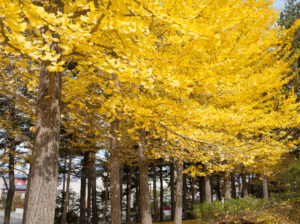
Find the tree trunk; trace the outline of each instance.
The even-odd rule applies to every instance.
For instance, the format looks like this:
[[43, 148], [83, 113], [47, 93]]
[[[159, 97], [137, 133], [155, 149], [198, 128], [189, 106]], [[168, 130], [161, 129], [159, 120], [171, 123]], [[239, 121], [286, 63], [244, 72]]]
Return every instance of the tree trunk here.
[[103, 224], [106, 224], [107, 220], [107, 216], [108, 204], [108, 197], [109, 191], [108, 182], [109, 176], [108, 176], [109, 174], [107, 170], [107, 173], [105, 177], [105, 195], [104, 204], [103, 219]]
[[97, 193], [96, 176], [96, 155], [95, 151], [92, 151], [91, 154], [91, 176], [92, 200], [92, 224], [98, 224], [99, 222], [98, 212], [97, 203]]
[[175, 196], [174, 192], [175, 194], [174, 183], [175, 185], [174, 180], [174, 165], [172, 162], [170, 165], [170, 182], [171, 198], [171, 219], [174, 220], [175, 210]]
[[[24, 204], [24, 210], [22, 224], [27, 224], [25, 223], [27, 210], [28, 202], [28, 190], [25, 195]], [[32, 164], [30, 164], [28, 179], [27, 185], [27, 189], [30, 189], [30, 185], [31, 175], [33, 174], [32, 169]]]
[[160, 165], [160, 221], [163, 221], [164, 220], [163, 213], [163, 198], [164, 194], [163, 183], [163, 167], [164, 166]]
[[63, 182], [62, 180], [63, 184], [62, 189], [63, 187], [62, 192], [66, 192], [66, 177], [67, 163], [67, 157], [65, 153], [64, 158], [64, 163], [63, 178]]
[[182, 195], [183, 194], [182, 198], [183, 208], [183, 213], [182, 217], [183, 219], [187, 219], [187, 174], [183, 174], [183, 191]]
[[[26, 210], [24, 216], [25, 224], [41, 223], [45, 223], [49, 224], [54, 223], [57, 187], [58, 165], [58, 156], [60, 127], [60, 111], [61, 89], [61, 72], [49, 72], [47, 69], [49, 62], [42, 61], [41, 64], [40, 78], [39, 83], [38, 106], [36, 125], [37, 130], [32, 158], [32, 173], [30, 176], [30, 183], [28, 191]], [[56, 48], [51, 46], [51, 50]]]
[[242, 173], [242, 190], [243, 198], [249, 197], [248, 196], [248, 188], [246, 178], [246, 174], [244, 173]]
[[220, 177], [218, 174], [216, 177], [217, 182], [216, 191], [217, 196], [217, 200], [221, 201], [222, 199], [221, 186], [220, 181]]
[[121, 217], [120, 196], [120, 164], [119, 160], [118, 139], [118, 135], [116, 131], [119, 129], [119, 122], [120, 121], [116, 120], [111, 123], [111, 133], [112, 137], [110, 143], [110, 180], [111, 186], [110, 184], [111, 212], [111, 224], [121, 224]]
[[211, 193], [211, 180], [210, 176], [206, 175], [208, 176], [205, 176], [205, 202], [212, 202]]
[[88, 172], [87, 168], [89, 159], [89, 152], [85, 152], [84, 155], [84, 157], [82, 161], [81, 178], [80, 198], [80, 224], [86, 224], [86, 184], [87, 172]]
[[127, 208], [126, 219], [126, 223], [129, 224], [131, 223], [131, 201], [132, 185], [132, 167], [130, 166], [129, 174], [128, 177], [127, 198]]
[[140, 192], [139, 179], [139, 170], [137, 167], [136, 174], [135, 185], [136, 189], [135, 200], [136, 218], [136, 221], [137, 223], [140, 222], [140, 216], [141, 218], [140, 211], [140, 201], [139, 197], [140, 193], [139, 190]]
[[87, 191], [87, 223], [90, 224], [91, 224], [91, 192], [92, 194], [91, 189], [92, 191], [91, 186], [92, 188], [91, 183], [91, 171], [92, 173], [91, 168], [91, 152], [89, 152], [88, 162], [87, 169], [88, 182]]
[[156, 164], [154, 161], [153, 166], [153, 203], [154, 217], [154, 221], [157, 222], [158, 220], [157, 201], [157, 187], [156, 183], [157, 179]]
[[230, 174], [228, 173], [229, 174], [225, 174], [224, 177], [224, 182], [225, 194], [224, 198], [225, 196], [225, 201], [226, 199], [230, 199], [231, 198], [230, 183]]
[[149, 191], [148, 174], [148, 166], [149, 162], [146, 156], [144, 155], [145, 151], [145, 132], [142, 128], [142, 130], [140, 130], [140, 138], [138, 143], [139, 155], [139, 159], [140, 179], [140, 196], [141, 216], [141, 222], [144, 224], [152, 224], [151, 207]]
[[269, 199], [268, 184], [268, 178], [265, 174], [263, 177], [263, 198], [267, 199], [268, 200]]
[[174, 224], [182, 224], [182, 210], [183, 206], [182, 206], [183, 188], [183, 164], [181, 161], [177, 161], [176, 164], [177, 179], [176, 184], [176, 204], [175, 209]]
[[10, 222], [10, 217], [11, 209], [13, 201], [15, 190], [14, 174], [15, 158], [14, 153], [15, 155], [15, 145], [14, 140], [12, 140], [11, 145], [9, 152], [9, 167], [8, 165], [9, 171], [9, 189], [8, 189], [5, 207], [5, 209], [4, 224], [9, 224]]
[[195, 177], [190, 177], [192, 178], [191, 181], [191, 194], [192, 198], [191, 203], [191, 208], [192, 210], [195, 202], [195, 185], [194, 187], [195, 183]]
[[122, 213], [122, 209], [123, 205], [122, 207], [123, 201], [123, 167], [120, 167], [120, 172], [119, 170], [120, 177], [119, 175], [120, 181], [120, 207], [121, 221], [122, 223], [122, 216], [123, 218]]
[[210, 186], [211, 192], [211, 202], [215, 201], [214, 200], [214, 178], [213, 180], [214, 176], [212, 174], [210, 177], [210, 184], [211, 188]]
[[199, 178], [199, 189], [198, 189], [200, 196], [200, 203], [203, 203], [204, 201], [205, 196], [204, 183], [204, 178], [205, 177], [201, 176]]
[[235, 175], [234, 173], [231, 173], [231, 184], [232, 194], [232, 198], [237, 198], [236, 186], [236, 182]]
[[69, 162], [68, 167], [67, 180], [66, 191], [64, 201], [62, 216], [61, 220], [61, 224], [66, 224], [67, 216], [67, 212], [69, 203], [70, 187], [71, 172], [72, 166], [72, 152], [70, 149], [69, 156]]

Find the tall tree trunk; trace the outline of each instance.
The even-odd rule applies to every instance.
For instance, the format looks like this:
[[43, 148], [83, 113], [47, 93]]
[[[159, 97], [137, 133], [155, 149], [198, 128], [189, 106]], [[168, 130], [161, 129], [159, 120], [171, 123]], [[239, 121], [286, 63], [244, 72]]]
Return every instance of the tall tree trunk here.
[[[34, 148], [32, 156], [32, 172], [30, 176], [30, 183], [25, 207], [26, 209], [23, 220], [25, 224], [36, 223], [48, 223], [50, 224], [54, 222], [57, 186], [58, 166], [58, 153], [59, 145], [60, 123], [60, 112], [61, 90], [61, 72], [49, 72], [47, 66], [51, 63], [48, 61], [41, 61], [40, 64], [41, 65], [39, 81], [39, 90], [37, 103], [38, 105], [36, 123], [36, 132]], [[64, 3], [60, 0], [54, 0], [48, 10], [55, 13], [58, 11], [63, 11]], [[50, 49], [58, 55], [62, 53], [62, 51], [57, 42], [52, 42], [50, 45]], [[59, 39], [60, 37], [58, 33], [51, 32], [52, 37]]]
[[199, 189], [198, 189], [200, 196], [200, 203], [203, 203], [204, 201], [205, 196], [204, 183], [204, 178], [205, 177], [201, 176], [199, 178]]
[[[182, 195], [183, 194], [182, 198], [183, 208], [183, 213], [182, 217], [183, 219], [187, 219], [187, 189], [188, 191], [187, 186], [187, 174], [183, 174], [183, 191]], [[183, 168], [184, 170], [184, 167]]]
[[232, 198], [231, 197], [230, 180], [230, 174], [228, 173], [224, 175], [224, 180], [225, 196], [225, 200], [228, 199]]
[[107, 170], [107, 173], [105, 177], [105, 195], [104, 204], [103, 219], [103, 224], [106, 224], [107, 220], [107, 216], [108, 204], [109, 189], [108, 182], [109, 177], [109, 173]]
[[[58, 167], [58, 157], [60, 129], [61, 97], [61, 72], [52, 72], [48, 71], [47, 67], [51, 63], [48, 61], [40, 61], [41, 67], [39, 81], [39, 89], [37, 102], [38, 106], [36, 117], [36, 133], [33, 153], [32, 156], [32, 172], [30, 176], [30, 183], [27, 197], [24, 216], [25, 224], [45, 223], [50, 224], [54, 223], [56, 202]], [[48, 10], [54, 12], [63, 11], [64, 3], [60, 0], [53, 0]], [[62, 53], [62, 50], [59, 46], [58, 42], [52, 42], [50, 45], [50, 49], [58, 55]], [[51, 32], [52, 36], [54, 38], [60, 39], [59, 34]]]
[[126, 220], [126, 224], [130, 224], [131, 222], [131, 202], [132, 186], [132, 167], [130, 166], [129, 174], [128, 177], [127, 194], [127, 205]]
[[140, 193], [139, 178], [140, 180], [139, 175], [139, 170], [137, 167], [136, 174], [135, 184], [136, 188], [135, 201], [136, 217], [136, 222], [140, 222], [141, 215], [140, 212], [140, 196], [139, 198]]
[[211, 188], [210, 186], [211, 192], [211, 202], [215, 201], [214, 200], [214, 178], [213, 180], [214, 176], [212, 174], [210, 177], [210, 182]]
[[[28, 202], [28, 190], [25, 195], [24, 204], [24, 210], [22, 224], [27, 224], [25, 223], [27, 210]], [[27, 185], [27, 189], [30, 189], [31, 175], [33, 174], [32, 169], [32, 164], [30, 164], [28, 179]]]
[[149, 162], [147, 158], [144, 153], [145, 153], [145, 130], [141, 129], [143, 130], [140, 130], [140, 138], [138, 143], [139, 157], [140, 180], [140, 196], [141, 216], [141, 222], [144, 224], [152, 224], [151, 208], [149, 191], [148, 174], [148, 166]]
[[269, 199], [268, 184], [268, 178], [265, 174], [263, 177], [263, 198], [267, 199], [268, 200]]
[[59, 133], [60, 135], [60, 111], [61, 89], [61, 73], [57, 72], [49, 72], [47, 69], [49, 62], [42, 61], [41, 68], [39, 85], [38, 106], [36, 125], [37, 130], [32, 158], [32, 173], [30, 176], [30, 183], [28, 191], [26, 211], [24, 216], [25, 224], [40, 223], [45, 223], [49, 224], [54, 223], [56, 200], [57, 187], [58, 165]]
[[231, 173], [231, 184], [232, 194], [232, 198], [237, 198], [236, 185], [235, 173]]
[[217, 183], [216, 188], [217, 200], [221, 201], [222, 199], [221, 187], [220, 180], [221, 182], [220, 177], [217, 173], [216, 177]]
[[174, 179], [174, 163], [171, 163], [170, 166], [170, 182], [171, 198], [171, 219], [174, 220], [175, 210], [175, 189], [174, 184], [175, 186]]
[[242, 190], [243, 198], [244, 198], [248, 197], [248, 187], [246, 179], [246, 173], [245, 173], [240, 174], [242, 175]]
[[[64, 158], [64, 163], [63, 178], [63, 182], [62, 180], [63, 184], [62, 189], [63, 187], [62, 191], [65, 192], [66, 192], [66, 177], [67, 163], [67, 156], [65, 153]], [[64, 196], [65, 198], [65, 195]]]
[[92, 191], [91, 186], [92, 188], [91, 181], [91, 171], [92, 173], [91, 168], [91, 152], [89, 152], [89, 156], [87, 170], [88, 181], [87, 192], [87, 223], [90, 224], [91, 224], [91, 192], [92, 194], [91, 189]]
[[191, 208], [192, 210], [195, 202], [195, 177], [190, 177], [192, 178], [191, 181], [191, 194], [192, 198], [191, 203]]
[[211, 180], [210, 176], [206, 175], [208, 176], [205, 176], [205, 202], [212, 202], [211, 193]]
[[181, 161], [177, 161], [176, 164], [177, 179], [176, 184], [176, 204], [175, 209], [174, 224], [182, 224], [182, 214], [183, 208], [182, 204], [183, 190], [183, 164]]
[[97, 201], [97, 193], [96, 176], [96, 155], [95, 151], [92, 151], [91, 154], [91, 176], [92, 200], [92, 224], [98, 224], [99, 222], [98, 212]]
[[70, 187], [71, 172], [72, 168], [72, 150], [70, 150], [69, 155], [69, 162], [68, 167], [67, 180], [66, 191], [64, 201], [62, 216], [61, 220], [61, 224], [66, 224], [67, 218], [67, 212], [69, 203]]
[[120, 167], [120, 178], [119, 176], [120, 180], [120, 207], [121, 221], [122, 223], [122, 216], [123, 218], [122, 214], [123, 196], [123, 167]]
[[164, 207], [163, 202], [164, 191], [163, 186], [163, 167], [161, 163], [160, 168], [160, 221], [163, 221], [164, 220], [163, 213], [163, 205]]
[[86, 224], [86, 182], [88, 167], [89, 156], [89, 152], [84, 152], [84, 157], [82, 161], [81, 178], [80, 198], [80, 224]]
[[156, 164], [156, 162], [154, 162], [153, 165], [153, 203], [154, 217], [154, 221], [157, 222], [158, 220], [157, 201], [157, 184], [156, 186], [157, 179]]
[[12, 140], [11, 145], [9, 152], [9, 167], [8, 165], [9, 171], [9, 189], [8, 189], [5, 207], [5, 209], [4, 224], [9, 224], [10, 222], [10, 217], [11, 209], [13, 201], [15, 190], [14, 170], [15, 162], [15, 145], [14, 140]]
[[111, 224], [121, 224], [121, 216], [120, 197], [120, 164], [119, 159], [118, 140], [118, 136], [117, 131], [119, 128], [119, 122], [120, 121], [116, 120], [111, 123], [111, 133], [112, 137], [110, 143], [110, 182], [111, 208]]

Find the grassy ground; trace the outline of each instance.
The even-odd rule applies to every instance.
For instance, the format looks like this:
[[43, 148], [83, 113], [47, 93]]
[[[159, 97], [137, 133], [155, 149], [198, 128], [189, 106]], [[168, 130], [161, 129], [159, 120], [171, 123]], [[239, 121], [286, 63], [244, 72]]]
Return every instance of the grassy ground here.
[[[198, 224], [200, 223], [196, 220], [187, 220], [183, 221], [183, 224]], [[152, 224], [172, 224], [175, 222], [170, 222], [172, 221], [168, 222], [157, 222]]]

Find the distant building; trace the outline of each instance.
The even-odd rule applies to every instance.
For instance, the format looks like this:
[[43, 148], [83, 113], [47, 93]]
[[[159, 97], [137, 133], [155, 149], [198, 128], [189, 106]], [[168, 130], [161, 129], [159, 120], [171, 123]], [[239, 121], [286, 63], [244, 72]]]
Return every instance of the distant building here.
[[[24, 197], [25, 199], [25, 195], [27, 188], [28, 179], [27, 175], [20, 174], [16, 174], [14, 175], [15, 181], [15, 196], [18, 195], [23, 199]], [[8, 175], [5, 175], [4, 178], [6, 183], [6, 184], [5, 184], [2, 180], [1, 195], [2, 197], [6, 195], [7, 194], [7, 190], [6, 185], [7, 184], [8, 189], [9, 187], [9, 179]]]

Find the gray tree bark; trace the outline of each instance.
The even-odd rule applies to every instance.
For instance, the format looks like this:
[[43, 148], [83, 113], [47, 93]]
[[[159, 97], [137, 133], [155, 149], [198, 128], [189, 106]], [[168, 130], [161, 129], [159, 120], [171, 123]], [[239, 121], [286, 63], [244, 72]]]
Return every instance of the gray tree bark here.
[[99, 222], [98, 212], [97, 201], [97, 193], [96, 176], [96, 155], [95, 151], [92, 151], [91, 154], [91, 179], [92, 197], [92, 224], [98, 224]]
[[164, 166], [160, 165], [160, 221], [163, 221], [164, 220], [163, 213], [163, 202], [164, 202], [163, 198], [164, 194], [163, 183], [163, 167]]
[[126, 223], [129, 224], [131, 223], [131, 203], [130, 205], [131, 201], [132, 187], [132, 167], [130, 167], [128, 178], [127, 193], [127, 206], [126, 219]]
[[108, 187], [109, 189], [108, 185], [109, 173], [107, 170], [107, 173], [105, 177], [105, 195], [104, 204], [103, 219], [103, 224], [106, 224], [107, 222], [107, 218], [108, 202], [109, 191]]
[[242, 178], [242, 190], [243, 198], [249, 197], [248, 196], [248, 185], [246, 179], [246, 174], [244, 173], [241, 174]]
[[236, 181], [235, 174], [233, 173], [231, 173], [231, 184], [232, 194], [232, 198], [237, 198], [236, 187]]
[[182, 211], [183, 207], [182, 203], [183, 191], [183, 164], [181, 161], [177, 161], [176, 164], [177, 179], [176, 184], [176, 202], [175, 209], [174, 224], [182, 224]]
[[[23, 219], [25, 224], [45, 223], [50, 224], [54, 223], [56, 201], [58, 166], [58, 156], [60, 129], [61, 95], [61, 73], [48, 71], [47, 66], [51, 63], [48, 61], [41, 61], [41, 65], [39, 81], [39, 90], [37, 103], [38, 107], [36, 118], [36, 133], [33, 153], [32, 156], [32, 167], [30, 176], [28, 192]], [[55, 13], [58, 11], [63, 11], [64, 3], [60, 0], [53, 0], [51, 5], [47, 11]], [[57, 42], [52, 42], [49, 48], [57, 53], [61, 55], [62, 51]], [[61, 38], [58, 34], [52, 32], [51, 35], [55, 38]]]
[[49, 224], [54, 223], [54, 218], [56, 202], [58, 167], [58, 153], [59, 145], [60, 123], [60, 110], [61, 88], [61, 74], [58, 72], [49, 72], [47, 69], [49, 62], [42, 61], [41, 66], [38, 101], [39, 110], [37, 112], [36, 126], [37, 130], [32, 158], [30, 181], [29, 189], [28, 190], [26, 210], [24, 214], [25, 224], [41, 223], [45, 223]]
[[154, 217], [154, 221], [157, 222], [158, 220], [157, 201], [157, 183], [156, 185], [157, 179], [156, 164], [154, 161], [153, 166], [153, 203]]
[[205, 179], [205, 202], [212, 202], [211, 191], [211, 180], [210, 176], [206, 175], [204, 179]]
[[144, 224], [152, 224], [151, 207], [149, 191], [148, 174], [148, 168], [149, 162], [147, 158], [144, 153], [145, 153], [145, 130], [141, 129], [140, 132], [140, 138], [138, 142], [139, 165], [140, 173], [140, 196], [141, 216], [141, 222]]
[[225, 196], [225, 200], [228, 199], [232, 198], [231, 197], [231, 193], [230, 178], [230, 174], [229, 173], [227, 174], [224, 175], [224, 180]]
[[[15, 190], [14, 168], [15, 166], [15, 155], [14, 155], [16, 147], [15, 149], [15, 147], [14, 140], [12, 140], [10, 149], [9, 150], [9, 167], [8, 165], [9, 171], [9, 188], [7, 191], [7, 196], [5, 205], [5, 209], [4, 224], [9, 224], [10, 222], [10, 217], [11, 209], [13, 201]], [[7, 139], [8, 138], [4, 139], [7, 140]]]
[[[187, 174], [183, 174], [183, 193], [182, 200], [183, 206], [182, 204], [183, 210], [182, 218], [184, 219], [187, 219], [187, 189], [188, 191], [187, 184]], [[184, 167], [183, 168], [184, 170]]]
[[175, 188], [174, 184], [175, 186], [174, 177], [174, 165], [172, 162], [170, 165], [170, 183], [171, 199], [171, 219], [174, 220], [175, 210]]
[[120, 163], [119, 159], [118, 136], [116, 131], [119, 129], [119, 122], [120, 121], [116, 120], [111, 123], [111, 133], [112, 137], [110, 143], [110, 180], [111, 186], [110, 184], [111, 205], [111, 224], [121, 224], [121, 217], [120, 196]]
[[265, 174], [263, 177], [263, 198], [267, 199], [268, 200], [269, 199], [268, 184], [268, 178]]
[[89, 153], [90, 152], [84, 152], [84, 157], [82, 161], [81, 176], [81, 180], [80, 197], [80, 224], [86, 224], [86, 181], [88, 169]]
[[92, 191], [91, 178], [91, 172], [92, 174], [91, 167], [92, 163], [91, 162], [91, 152], [89, 152], [88, 162], [87, 171], [88, 182], [87, 191], [87, 224], [91, 224], [91, 202], [92, 194], [91, 196]]
[[67, 180], [66, 191], [64, 201], [62, 216], [61, 220], [61, 224], [66, 224], [67, 218], [67, 212], [69, 203], [70, 187], [71, 172], [72, 168], [72, 152], [70, 149], [69, 156], [68, 171], [67, 176]]

